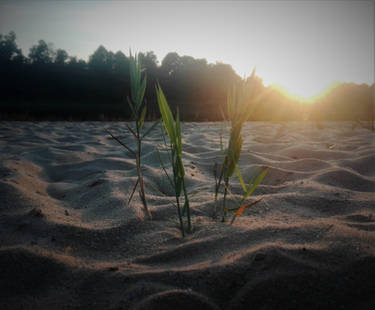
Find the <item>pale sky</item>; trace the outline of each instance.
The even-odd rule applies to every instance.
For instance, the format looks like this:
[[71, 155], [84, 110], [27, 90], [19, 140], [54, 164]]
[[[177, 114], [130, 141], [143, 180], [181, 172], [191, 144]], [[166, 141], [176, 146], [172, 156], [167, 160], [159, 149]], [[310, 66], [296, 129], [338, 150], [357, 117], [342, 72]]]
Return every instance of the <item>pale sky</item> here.
[[127, 54], [130, 47], [133, 51], [154, 51], [160, 62], [168, 52], [176, 52], [181, 55], [188, 55], [197, 58], [205, 58], [211, 63], [218, 61], [230, 64], [241, 77], [250, 74], [254, 66], [266, 85], [279, 84], [294, 94], [306, 97], [318, 94], [334, 81], [372, 84], [374, 80], [374, 1], [188, 1], [31, 1], [0, 1], [0, 33], [5, 34], [12, 30], [16, 33], [18, 46], [22, 48], [24, 55], [28, 55], [30, 47], [40, 39], [53, 43], [55, 48], [63, 48], [71, 55], [87, 60], [89, 55], [101, 44], [113, 52], [120, 50]]

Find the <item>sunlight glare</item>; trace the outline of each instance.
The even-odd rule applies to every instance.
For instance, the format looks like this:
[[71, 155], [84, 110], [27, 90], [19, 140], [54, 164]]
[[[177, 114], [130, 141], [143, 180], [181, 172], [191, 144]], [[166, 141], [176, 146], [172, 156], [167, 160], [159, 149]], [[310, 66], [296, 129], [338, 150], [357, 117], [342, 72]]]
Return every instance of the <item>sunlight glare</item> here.
[[324, 87], [316, 88], [310, 87], [300, 88], [296, 87], [292, 88], [288, 88], [278, 83], [273, 83], [268, 86], [279, 91], [287, 97], [293, 100], [299, 101], [303, 103], [311, 103], [315, 102], [321, 98], [328, 93], [340, 83], [334, 82]]

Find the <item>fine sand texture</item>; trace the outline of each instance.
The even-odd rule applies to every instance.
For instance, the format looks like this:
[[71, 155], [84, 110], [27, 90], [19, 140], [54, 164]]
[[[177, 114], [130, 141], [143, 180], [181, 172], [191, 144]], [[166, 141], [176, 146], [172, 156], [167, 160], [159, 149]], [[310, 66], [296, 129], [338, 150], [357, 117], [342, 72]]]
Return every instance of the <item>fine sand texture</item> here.
[[[375, 309], [375, 132], [346, 123], [265, 123], [261, 122], [245, 123], [243, 130], [244, 141], [239, 167], [247, 181], [261, 167], [270, 167], [269, 173], [248, 201], [263, 200], [247, 210], [231, 225], [212, 219], [214, 200], [214, 162], [221, 162], [220, 139], [221, 123], [182, 123], [183, 149], [187, 188], [191, 195], [193, 232], [182, 239], [179, 229], [174, 193], [160, 166], [156, 149], [160, 149], [161, 157], [166, 163], [168, 158], [159, 128], [143, 141], [143, 158], [147, 202], [154, 219], [146, 220], [138, 193], [129, 205], [128, 200], [137, 177], [135, 160], [104, 130], [108, 130], [134, 148], [134, 140], [122, 122], [0, 122], [0, 309], [327, 309]], [[239, 180], [234, 176], [231, 183], [232, 200], [241, 196]]]

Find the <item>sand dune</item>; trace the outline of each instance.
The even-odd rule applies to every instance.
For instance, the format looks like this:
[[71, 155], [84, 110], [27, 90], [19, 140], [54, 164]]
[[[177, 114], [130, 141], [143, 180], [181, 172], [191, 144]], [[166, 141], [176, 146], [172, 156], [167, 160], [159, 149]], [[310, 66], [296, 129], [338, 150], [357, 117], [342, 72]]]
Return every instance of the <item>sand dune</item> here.
[[[178, 227], [173, 192], [160, 167], [156, 151], [157, 146], [165, 163], [168, 157], [158, 129], [144, 142], [143, 157], [147, 197], [153, 220], [145, 220], [141, 201], [137, 197], [128, 205], [128, 199], [137, 176], [135, 162], [104, 130], [109, 130], [131, 146], [135, 145], [124, 123], [86, 122], [82, 123], [60, 122], [0, 122], [0, 309], [255, 309], [375, 309], [375, 134], [363, 128], [352, 129], [351, 123], [324, 123], [324, 129], [317, 129], [312, 123], [246, 123], [243, 129], [244, 143], [239, 166], [247, 180], [260, 167], [269, 166], [271, 170], [249, 201], [263, 198], [261, 202], [246, 211], [232, 226], [212, 219], [214, 182], [212, 165], [221, 158], [219, 133], [222, 125], [218, 123], [183, 123], [183, 153], [188, 191], [195, 194], [191, 198], [193, 231], [182, 240]], [[241, 194], [240, 183], [235, 178], [231, 181], [233, 195]]]

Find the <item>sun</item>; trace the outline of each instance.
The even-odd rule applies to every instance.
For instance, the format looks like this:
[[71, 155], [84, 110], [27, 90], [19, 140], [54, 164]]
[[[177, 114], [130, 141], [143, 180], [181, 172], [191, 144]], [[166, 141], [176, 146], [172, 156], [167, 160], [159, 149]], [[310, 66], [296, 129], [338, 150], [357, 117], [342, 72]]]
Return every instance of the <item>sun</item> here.
[[312, 103], [318, 100], [322, 96], [323, 96], [334, 87], [338, 84], [336, 79], [332, 78], [332, 76], [326, 75], [318, 74], [311, 68], [312, 64], [306, 64], [306, 70], [302, 72], [292, 67], [288, 70], [271, 70], [263, 65], [264, 66], [258, 65], [259, 69], [257, 73], [262, 79], [264, 86], [269, 87], [272, 89], [276, 89], [284, 95], [292, 100], [296, 100], [302, 103]]
[[328, 93], [340, 83], [334, 82], [324, 87], [315, 88], [313, 87], [296, 87], [294, 88], [286, 87], [278, 83], [273, 83], [269, 85], [270, 88], [275, 89], [279, 91], [288, 98], [292, 100], [296, 100], [302, 103], [313, 103], [317, 101]]

